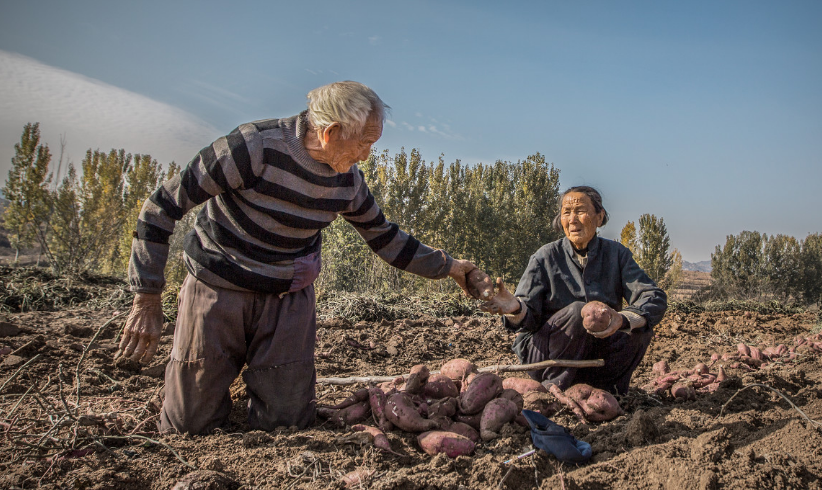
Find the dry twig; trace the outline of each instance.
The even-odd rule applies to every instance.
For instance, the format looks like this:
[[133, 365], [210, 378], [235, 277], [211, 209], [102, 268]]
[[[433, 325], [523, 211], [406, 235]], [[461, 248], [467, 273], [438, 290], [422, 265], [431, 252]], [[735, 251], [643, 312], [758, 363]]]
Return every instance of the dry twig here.
[[731, 396], [725, 404], [723, 404], [718, 417], [722, 416], [726, 407], [736, 396], [747, 388], [756, 387], [762, 387], [770, 390], [777, 394], [786, 401], [807, 421], [818, 429], [822, 430], [822, 424], [809, 418], [804, 412], [782, 393], [774, 388], [764, 384], [758, 383], [751, 383], [738, 390], [735, 394]]

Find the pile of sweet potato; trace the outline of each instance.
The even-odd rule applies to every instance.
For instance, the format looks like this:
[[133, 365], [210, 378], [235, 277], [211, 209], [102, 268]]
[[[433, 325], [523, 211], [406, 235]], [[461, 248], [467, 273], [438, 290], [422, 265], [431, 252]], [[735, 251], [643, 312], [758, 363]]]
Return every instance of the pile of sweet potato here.
[[822, 353], [822, 332], [808, 337], [796, 336], [795, 341], [795, 346], [788, 347], [783, 344], [775, 346], [750, 346], [743, 343], [738, 344], [736, 352], [720, 354], [714, 353], [711, 357], [712, 361], [731, 361], [730, 368], [746, 367], [757, 369], [767, 366], [770, 362], [781, 361], [792, 361], [800, 354], [815, 354]]
[[[375, 446], [386, 451], [392, 451], [384, 432], [396, 429], [419, 434], [418, 442], [423, 451], [432, 455], [445, 452], [449, 457], [471, 454], [479, 441], [489, 441], [495, 439], [506, 424], [513, 422], [529, 426], [520, 412], [525, 408], [551, 416], [561, 407], [560, 403], [567, 405], [582, 420], [598, 421], [609, 420], [622, 413], [616, 399], [609, 394], [586, 385], [577, 385], [564, 392], [553, 386], [550, 392], [536, 380], [514, 377], [503, 379], [492, 372], [478, 372], [473, 363], [464, 359], [454, 359], [443, 364], [439, 373], [431, 373], [426, 365], [415, 365], [407, 378], [399, 377], [391, 381], [358, 390], [337, 406], [318, 408], [318, 414], [338, 427], [351, 426], [356, 430], [366, 431]], [[358, 425], [370, 416], [376, 426]]]
[[712, 353], [710, 366], [700, 362], [691, 370], [671, 371], [666, 361], [660, 361], [653, 365], [653, 372], [659, 376], [643, 387], [645, 391], [660, 395], [664, 395], [668, 393], [676, 399], [693, 400], [698, 393], [709, 393], [715, 391], [726, 378], [724, 366], [720, 365], [715, 373], [710, 372], [710, 367], [719, 362], [727, 362], [728, 368], [754, 370], [766, 367], [769, 363], [791, 361], [801, 354], [814, 354], [822, 352], [822, 332], [808, 337], [795, 337], [796, 346], [788, 347], [783, 344], [775, 346], [755, 346], [738, 343], [736, 352]]
[[674, 399], [687, 400], [694, 400], [697, 393], [709, 393], [715, 391], [726, 378], [724, 369], [721, 365], [716, 373], [709, 372], [709, 366], [704, 363], [697, 363], [693, 369], [685, 370], [671, 371], [666, 361], [662, 360], [653, 365], [653, 372], [659, 375], [656, 379], [642, 388], [646, 391], [651, 392], [657, 395], [663, 395], [669, 392]]

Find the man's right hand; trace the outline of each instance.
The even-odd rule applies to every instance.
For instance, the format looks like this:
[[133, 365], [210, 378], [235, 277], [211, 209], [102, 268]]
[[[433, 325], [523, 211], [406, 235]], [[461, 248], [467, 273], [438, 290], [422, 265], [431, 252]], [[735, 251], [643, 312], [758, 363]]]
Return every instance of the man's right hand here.
[[132, 308], [127, 319], [122, 338], [115, 359], [122, 357], [147, 364], [156, 353], [162, 331], [163, 316], [161, 294], [136, 293], [133, 302]]

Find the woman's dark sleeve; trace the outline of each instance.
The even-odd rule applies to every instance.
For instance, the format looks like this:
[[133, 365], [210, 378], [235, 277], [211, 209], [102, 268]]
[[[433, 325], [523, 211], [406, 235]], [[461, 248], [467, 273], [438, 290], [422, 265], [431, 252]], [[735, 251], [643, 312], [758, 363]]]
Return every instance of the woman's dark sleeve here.
[[624, 297], [628, 305], [624, 310], [636, 313], [645, 318], [648, 326], [653, 327], [661, 321], [667, 308], [667, 294], [654, 283], [635, 261], [631, 252], [625, 248], [620, 258]]
[[544, 263], [545, 257], [538, 252], [531, 256], [529, 263], [519, 282], [514, 295], [523, 302], [526, 313], [522, 321], [518, 324], [512, 323], [508, 317], [503, 316], [503, 323], [506, 328], [513, 331], [537, 331], [547, 319], [543, 318], [546, 298], [550, 297], [550, 285]]

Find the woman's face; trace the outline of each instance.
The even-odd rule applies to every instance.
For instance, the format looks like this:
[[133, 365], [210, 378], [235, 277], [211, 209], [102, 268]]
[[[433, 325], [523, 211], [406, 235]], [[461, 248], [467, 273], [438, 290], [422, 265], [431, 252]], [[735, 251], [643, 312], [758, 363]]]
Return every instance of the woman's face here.
[[561, 224], [565, 234], [572, 243], [578, 249], [584, 249], [595, 235], [597, 228], [601, 225], [604, 218], [604, 211], [596, 213], [594, 205], [590, 198], [585, 194], [580, 192], [570, 192], [563, 197], [560, 213]]

